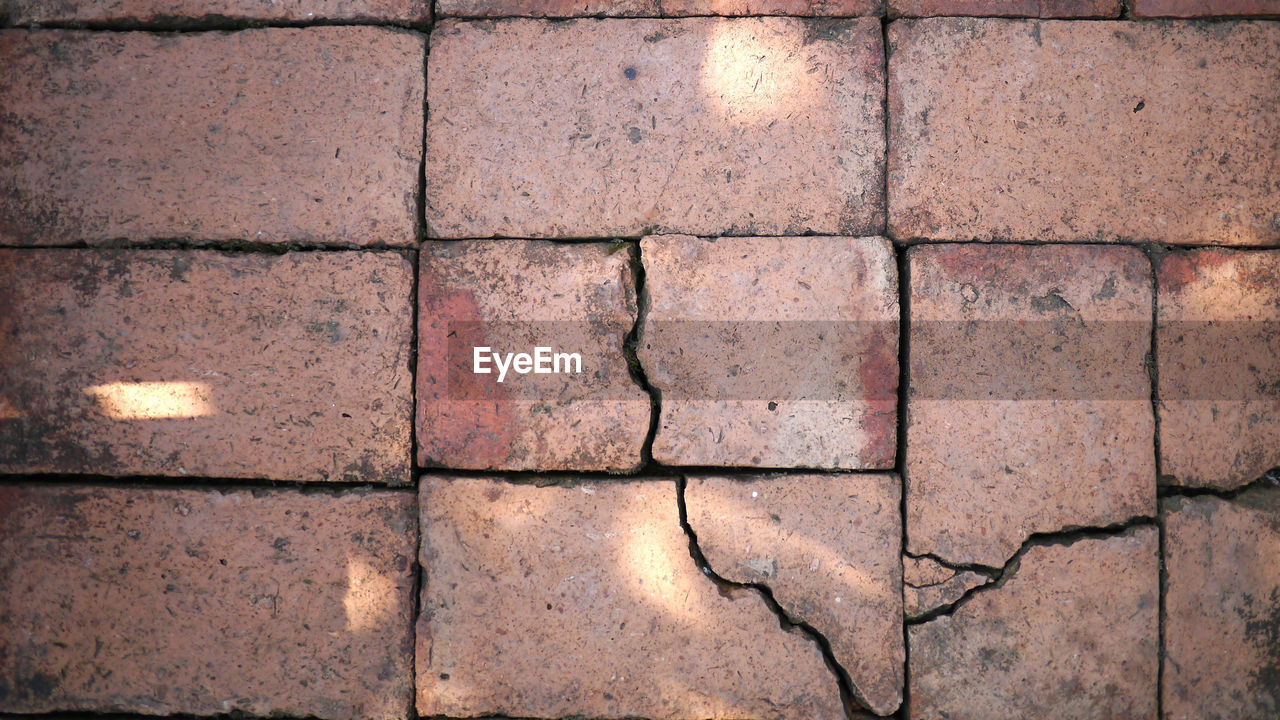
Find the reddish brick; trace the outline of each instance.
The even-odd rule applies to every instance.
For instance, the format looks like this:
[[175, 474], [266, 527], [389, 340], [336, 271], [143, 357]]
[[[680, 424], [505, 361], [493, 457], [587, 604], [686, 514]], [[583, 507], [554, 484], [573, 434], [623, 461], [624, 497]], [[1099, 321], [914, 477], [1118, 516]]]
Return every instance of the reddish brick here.
[[606, 16], [611, 17], [674, 17], [708, 15], [768, 15], [848, 17], [876, 14], [882, 5], [879, 0], [514, 0], [439, 0], [441, 15], [469, 17], [509, 17], [513, 16], [560, 17]]
[[1134, 17], [1199, 17], [1222, 16], [1280, 16], [1280, 0], [1131, 0]]
[[906, 466], [908, 551], [916, 555], [930, 553], [953, 563], [1001, 566], [1031, 534], [1079, 526], [1103, 526], [1155, 513], [1154, 424], [1146, 359], [1150, 345], [1152, 308], [1150, 265], [1140, 250], [1130, 247], [979, 245], [918, 246], [909, 250], [910, 294], [910, 387], [908, 396]]
[[[530, 470], [626, 470], [640, 466], [642, 446], [650, 423], [650, 398], [631, 378], [623, 348], [625, 337], [635, 325], [637, 308], [628, 252], [620, 247], [597, 243], [559, 244], [542, 241], [494, 241], [425, 242], [420, 254], [417, 454], [421, 465], [479, 469]], [[475, 347], [488, 347], [499, 353], [533, 353], [538, 346], [581, 355], [579, 374], [475, 374]]]
[[652, 231], [717, 235], [825, 233], [851, 235], [879, 232], [883, 223], [883, 57], [877, 20], [840, 20], [691, 18], [683, 20], [580, 20], [568, 23], [524, 20], [440, 23], [432, 34], [428, 84], [426, 216], [430, 234], [440, 237], [574, 237], [637, 236]]
[[970, 570], [959, 570], [948, 567], [930, 558], [924, 557], [903, 556], [904, 589], [904, 615], [909, 619], [918, 618], [941, 607], [954, 603], [971, 590], [990, 581], [989, 576]]
[[1275, 120], [1280, 114], [1280, 25], [1265, 23], [1176, 24], [934, 19], [896, 22], [890, 26], [889, 97], [889, 226], [898, 238], [1048, 241], [1147, 240], [1173, 243], [1280, 244], [1280, 186], [1273, 181], [1280, 154]]
[[710, 567], [720, 576], [733, 582], [765, 584], [791, 619], [811, 625], [829, 641], [837, 663], [848, 673], [856, 700], [880, 716], [894, 713], [902, 701], [905, 657], [902, 622], [900, 483], [893, 474], [798, 475], [741, 478], [690, 477], [685, 493], [688, 522]]
[[368, 26], [178, 34], [0, 31], [0, 106], [0, 244], [43, 245], [182, 237], [206, 241], [297, 241], [351, 245], [412, 245], [416, 240], [417, 173], [421, 154], [424, 41], [413, 34]]
[[1280, 464], [1280, 251], [1242, 251], [1207, 249], [1169, 255], [1161, 261], [1158, 271], [1158, 313], [1157, 350], [1162, 474], [1170, 484], [1231, 489], [1251, 482]]
[[310, 0], [306, 3], [253, 0], [88, 0], [0, 0], [0, 15], [7, 15], [9, 22], [17, 24], [70, 22], [148, 24], [196, 22], [215, 20], [240, 20], [293, 22], [370, 20], [377, 21], [424, 22], [431, 20], [431, 0]]
[[1218, 720], [1274, 717], [1280, 705], [1280, 527], [1280, 489], [1263, 487], [1245, 492], [1232, 501], [1211, 497], [1171, 498], [1164, 501], [1166, 534], [1165, 563], [1167, 571], [1163, 704], [1165, 720]]
[[641, 242], [650, 302], [637, 354], [651, 385], [661, 393], [661, 417], [653, 448], [654, 458], [667, 464], [886, 469], [895, 461], [898, 315], [896, 269], [891, 246], [885, 239], [816, 237], [700, 239], [688, 236], [651, 236]]
[[931, 16], [1000, 16], [1054, 18], [1077, 18], [1086, 17], [1117, 18], [1121, 12], [1121, 0], [888, 0], [890, 16], [926, 17]]
[[825, 665], [817, 645], [796, 632], [781, 629], [777, 618], [754, 591], [723, 592], [696, 566], [679, 522], [677, 488], [671, 479], [540, 487], [485, 479], [424, 477], [421, 481], [423, 593], [417, 635], [417, 705], [420, 715], [543, 717], [844, 719], [837, 681]]
[[87, 250], [0, 250], [0, 378], [0, 472], [229, 477], [316, 481], [408, 483], [410, 466], [410, 368], [412, 267], [395, 253], [224, 254], [205, 251]]
[[997, 583], [978, 590], [952, 613], [908, 628], [910, 653], [910, 717], [914, 720], [953, 718], [1052, 718], [1064, 720], [1155, 720], [1157, 710], [1158, 596], [1158, 531], [1153, 527], [1139, 527], [1117, 536], [1030, 547]]
[[209, 715], [235, 713], [333, 718], [407, 718], [411, 707], [414, 498], [408, 493], [356, 492], [335, 495], [263, 490], [230, 492], [129, 488], [0, 486], [0, 643], [0, 711], [25, 713], [67, 710]]

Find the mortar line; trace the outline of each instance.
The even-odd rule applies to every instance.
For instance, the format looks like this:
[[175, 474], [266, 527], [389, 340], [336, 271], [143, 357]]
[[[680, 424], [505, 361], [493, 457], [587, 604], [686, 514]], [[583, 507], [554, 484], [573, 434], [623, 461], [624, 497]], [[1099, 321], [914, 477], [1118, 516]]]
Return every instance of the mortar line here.
[[164, 17], [154, 20], [132, 20], [126, 19], [107, 21], [82, 20], [42, 21], [22, 23], [5, 22], [0, 25], [0, 29], [27, 31], [64, 30], [108, 34], [134, 32], [176, 35], [221, 32], [237, 32], [262, 29], [306, 29], [314, 27], [376, 27], [427, 35], [433, 23], [375, 18], [321, 19], [292, 20], [288, 19], [254, 19], [207, 15], [198, 17]]

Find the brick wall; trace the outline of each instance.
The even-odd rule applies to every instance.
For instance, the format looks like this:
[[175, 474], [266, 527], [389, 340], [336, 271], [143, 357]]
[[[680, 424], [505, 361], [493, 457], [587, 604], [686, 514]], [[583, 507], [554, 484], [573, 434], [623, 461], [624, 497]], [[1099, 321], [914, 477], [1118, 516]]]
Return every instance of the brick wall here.
[[0, 707], [0, 714], [332, 718], [488, 717], [705, 719], [978, 718], [1154, 719], [1275, 717], [1280, 701], [1280, 2], [880, 0], [321, 0], [314, 3], [0, 0]]

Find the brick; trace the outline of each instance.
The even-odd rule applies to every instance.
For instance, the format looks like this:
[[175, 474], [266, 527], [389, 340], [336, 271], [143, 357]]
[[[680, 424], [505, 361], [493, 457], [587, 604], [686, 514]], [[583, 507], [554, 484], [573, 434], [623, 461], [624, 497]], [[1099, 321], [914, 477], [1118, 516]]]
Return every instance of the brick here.
[[1280, 489], [1264, 486], [1245, 492], [1230, 501], [1214, 497], [1170, 498], [1164, 501], [1166, 535], [1165, 564], [1167, 571], [1163, 700], [1164, 720], [1215, 720], [1274, 717], [1280, 704], [1280, 574]]
[[1154, 425], [1146, 360], [1150, 347], [1152, 308], [1150, 264], [1138, 248], [1099, 246], [961, 245], [914, 246], [908, 253], [910, 280], [910, 382], [907, 411], [906, 486], [908, 552], [933, 555], [950, 563], [1001, 566], [1031, 534], [1081, 526], [1104, 526], [1155, 513]]
[[849, 675], [857, 701], [880, 716], [894, 713], [902, 701], [905, 657], [902, 623], [900, 484], [893, 474], [831, 476], [799, 474], [782, 476], [762, 476], [745, 479], [710, 476], [689, 477], [685, 492], [687, 520], [710, 567], [717, 575], [733, 582], [766, 585], [791, 619], [811, 625], [829, 641], [836, 661]]
[[1000, 582], [977, 591], [951, 614], [908, 627], [910, 654], [910, 717], [914, 720], [950, 718], [1060, 718], [1064, 720], [1153, 720], [1157, 717], [1158, 597], [1158, 531], [1150, 526], [1135, 528], [1116, 536], [1080, 539], [1070, 543], [1031, 546]]
[[[628, 251], [602, 243], [561, 244], [527, 240], [493, 241], [425, 242], [420, 253], [417, 456], [421, 465], [477, 469], [528, 470], [629, 470], [641, 465], [641, 450], [650, 422], [650, 400], [642, 388], [630, 377], [623, 342], [636, 323], [637, 304]], [[475, 374], [475, 347], [488, 347], [499, 353], [533, 353], [538, 346], [580, 355], [580, 373], [520, 374]]]
[[32, 713], [63, 710], [212, 715], [234, 713], [342, 718], [408, 718], [411, 705], [413, 550], [417, 522], [412, 494], [362, 491], [336, 495], [267, 490], [221, 492], [206, 490], [12, 485], [0, 488], [0, 630], [0, 712]]
[[889, 0], [888, 6], [891, 16], [923, 17], [936, 16], [989, 16], [1059, 18], [1117, 18], [1121, 12], [1120, 0]]
[[423, 533], [421, 563], [426, 570], [417, 635], [417, 708], [420, 715], [541, 717], [654, 718], [845, 718], [837, 684], [813, 640], [780, 628], [778, 619], [754, 591], [721, 591], [691, 558], [689, 540], [680, 526], [676, 483], [659, 479], [540, 487], [478, 478], [427, 477], [419, 483]]
[[410, 367], [412, 266], [396, 253], [223, 254], [209, 251], [93, 250], [0, 250], [0, 382], [0, 472], [265, 478], [280, 480], [407, 483], [410, 469]]
[[1131, 0], [1134, 17], [1200, 17], [1223, 16], [1280, 16], [1280, 3], [1276, 0]]
[[877, 14], [882, 3], [878, 0], [550, 0], [439, 0], [441, 15], [469, 17], [505, 17], [520, 16], [543, 17], [576, 17], [597, 16], [620, 17], [675, 17], [709, 15], [737, 16], [742, 15], [768, 15], [848, 17]]
[[960, 570], [948, 567], [930, 558], [924, 557], [918, 558], [907, 555], [902, 558], [904, 583], [903, 590], [904, 614], [909, 619], [916, 619], [955, 603], [971, 590], [991, 581], [989, 576], [970, 570]]
[[429, 233], [437, 237], [633, 237], [650, 232], [681, 232], [701, 235], [870, 234], [883, 226], [883, 60], [878, 20], [808, 20], [795, 18], [691, 19], [617, 22], [587, 19], [564, 24], [533, 20], [441, 22], [432, 35], [428, 87], [426, 217]]
[[311, 22], [316, 21], [385, 21], [423, 23], [431, 19], [431, 2], [427, 0], [312, 0], [306, 3], [263, 2], [259, 0], [217, 0], [213, 2], [194, 0], [36, 0], [0, 0], [0, 15], [6, 15], [10, 23], [21, 25], [36, 23], [62, 23], [77, 22], [132, 25], [187, 24], [215, 21]]
[[1231, 245], [1280, 243], [1280, 191], [1271, 171], [1280, 160], [1275, 121], [1280, 111], [1280, 27], [1269, 23], [1165, 24], [933, 19], [895, 22], [889, 28], [889, 225], [896, 238], [1044, 241], [1145, 241]]
[[1164, 256], [1158, 268], [1158, 308], [1157, 351], [1162, 480], [1170, 484], [1231, 489], [1249, 483], [1280, 464], [1280, 251], [1242, 251], [1206, 249]]
[[303, 242], [345, 245], [412, 245], [416, 240], [417, 173], [421, 155], [424, 40], [414, 34], [372, 27], [320, 27], [305, 29], [263, 29], [229, 33], [93, 33], [62, 31], [0, 31], [0, 65], [10, 68], [0, 80], [0, 229], [0, 245], [47, 245], [182, 238], [204, 241]]
[[651, 386], [661, 393], [661, 415], [653, 448], [654, 459], [672, 465], [888, 469], [895, 461], [898, 315], [896, 267], [891, 246], [884, 238], [793, 237], [700, 239], [688, 236], [648, 236], [641, 243], [649, 303], [637, 353]]

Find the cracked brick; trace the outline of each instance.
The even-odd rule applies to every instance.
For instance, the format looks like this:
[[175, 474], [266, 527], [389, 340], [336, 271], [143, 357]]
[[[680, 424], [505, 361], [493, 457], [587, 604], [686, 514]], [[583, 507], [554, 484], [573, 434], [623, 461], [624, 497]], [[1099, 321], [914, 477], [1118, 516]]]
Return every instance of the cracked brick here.
[[339, 720], [408, 718], [411, 709], [413, 556], [417, 522], [411, 493], [357, 491], [340, 495], [274, 490], [235, 491], [71, 486], [11, 486], [0, 487], [0, 684], [0, 712], [32, 713], [68, 711], [211, 715], [305, 716]]
[[741, 479], [711, 476], [689, 477], [685, 492], [687, 520], [709, 565], [717, 575], [732, 582], [766, 585], [791, 621], [807, 623], [829, 641], [835, 661], [849, 674], [855, 697], [878, 715], [892, 714], [902, 702], [904, 655], [902, 628], [900, 549], [901, 536], [900, 487], [897, 477], [890, 474], [794, 475]]
[[903, 583], [904, 616], [909, 620], [916, 619], [954, 604], [973, 589], [991, 582], [990, 576], [972, 570], [951, 568], [928, 557], [903, 556]]
[[0, 245], [57, 245], [183, 238], [196, 241], [305, 242], [346, 245], [412, 246], [416, 242], [417, 180], [421, 155], [424, 39], [409, 33], [370, 27], [319, 27], [179, 34], [0, 30], [0, 106]]
[[914, 720], [953, 718], [1028, 718], [1155, 720], [1157, 709], [1158, 616], [1158, 530], [1144, 525], [1113, 536], [1081, 538], [1067, 544], [1034, 544], [1026, 547], [995, 584], [976, 590], [951, 613], [908, 628], [910, 667], [910, 717]]
[[681, 528], [676, 482], [658, 479], [542, 487], [477, 478], [423, 477], [420, 486], [422, 529], [421, 562], [426, 571], [418, 627], [417, 708], [421, 715], [543, 717], [844, 719], [837, 678], [827, 669], [817, 644], [801, 634], [780, 629], [779, 619], [754, 591], [724, 593], [692, 561], [689, 538]]
[[823, 237], [702, 239], [686, 236], [651, 236], [640, 243], [649, 301], [637, 353], [651, 386], [661, 394], [661, 416], [652, 449], [656, 461], [678, 465], [891, 469], [895, 460], [898, 320], [897, 275], [890, 243], [882, 238], [837, 238]]
[[1280, 464], [1280, 251], [1245, 251], [1205, 249], [1167, 255], [1161, 260], [1157, 273], [1158, 288], [1157, 347], [1161, 469], [1167, 483], [1185, 486], [1231, 489], [1250, 483]]
[[1280, 110], [1280, 25], [1273, 23], [1181, 23], [1026, 21], [941, 18], [893, 22], [889, 27], [889, 226], [896, 239], [1059, 241], [1142, 241], [1231, 245], [1280, 243], [1280, 187], [1271, 181], [1280, 155], [1274, 120]]
[[431, 20], [431, 0], [309, 0], [305, 2], [277, 2], [258, 0], [0, 0], [0, 14], [16, 25], [36, 23], [183, 24], [210, 21], [238, 21], [299, 22], [367, 20], [422, 23]]
[[[630, 470], [641, 465], [641, 449], [650, 423], [650, 399], [630, 377], [623, 341], [636, 322], [637, 305], [628, 254], [622, 247], [596, 243], [565, 244], [517, 240], [497, 241], [426, 242], [420, 253], [418, 372], [417, 376], [418, 458], [421, 465], [476, 469], [529, 470]], [[537, 347], [580, 355], [580, 363], [560, 366], [569, 373], [519, 374], [513, 370], [503, 379], [489, 362], [487, 375], [474, 372], [476, 347], [500, 353], [533, 353]]]
[[212, 251], [30, 249], [0, 251], [0, 401], [0, 472], [186, 476], [407, 484], [410, 479], [412, 265], [402, 256], [388, 252], [337, 253], [227, 254]]
[[1164, 501], [1166, 537], [1165, 560], [1167, 572], [1163, 707], [1165, 720], [1219, 720], [1275, 717], [1280, 707], [1280, 565], [1280, 488], [1262, 486], [1248, 490], [1231, 500], [1214, 497], [1170, 498]]
[[881, 231], [883, 220], [883, 54], [878, 20], [807, 21], [799, 18], [693, 19], [676, 20], [443, 21], [432, 32], [428, 81], [426, 222], [434, 237], [636, 237], [652, 231], [700, 234], [867, 234]]
[[968, 245], [915, 246], [908, 253], [910, 280], [910, 385], [907, 404], [906, 490], [908, 552], [934, 555], [949, 562], [1000, 567], [1031, 534], [1087, 526], [1104, 526], [1155, 513], [1154, 423], [1146, 358], [1150, 346], [1152, 307], [1150, 264], [1139, 249], [1101, 246]]

